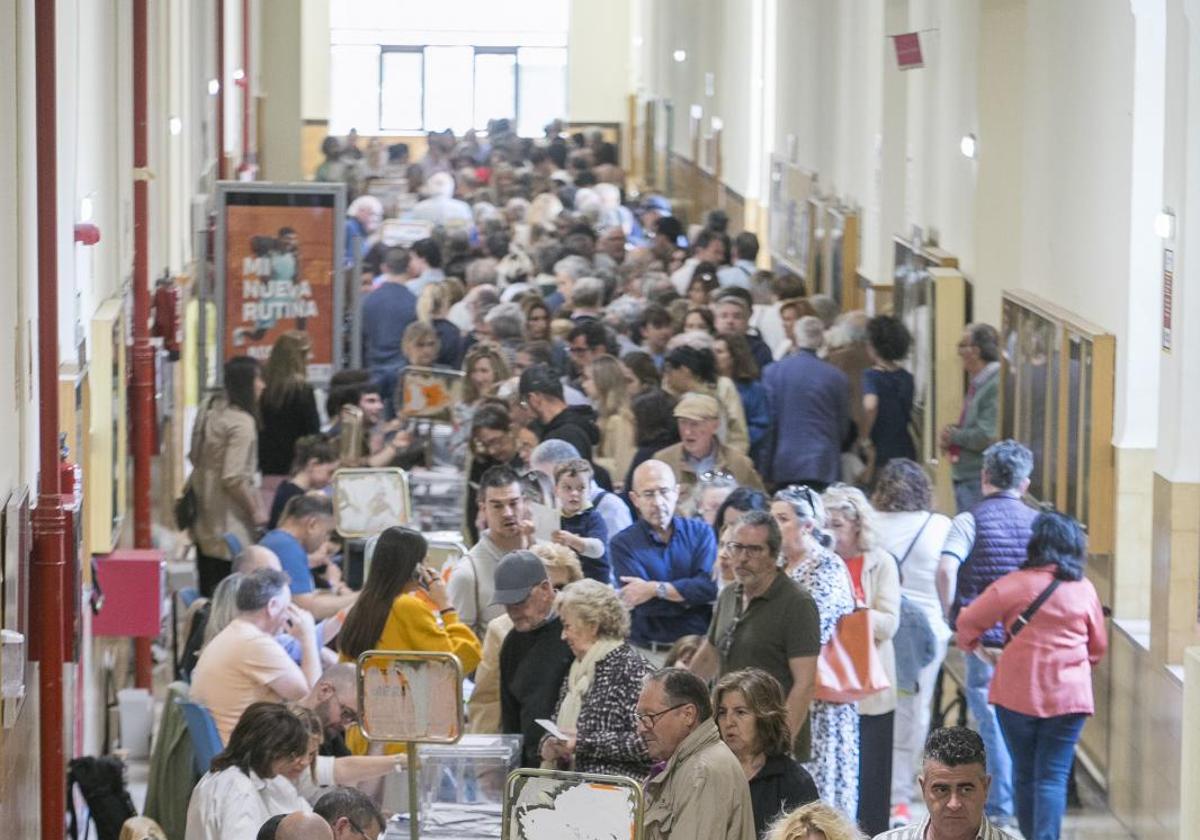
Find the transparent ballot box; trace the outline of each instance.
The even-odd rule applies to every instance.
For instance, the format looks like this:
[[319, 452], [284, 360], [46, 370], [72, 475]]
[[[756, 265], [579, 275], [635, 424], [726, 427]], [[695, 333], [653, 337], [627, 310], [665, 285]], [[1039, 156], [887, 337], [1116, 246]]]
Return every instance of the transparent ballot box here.
[[[468, 734], [454, 744], [424, 744], [419, 747], [420, 836], [435, 838], [501, 838], [503, 796], [506, 779], [519, 763], [521, 735]], [[384, 810], [397, 812], [390, 822], [386, 838], [409, 838], [407, 780], [404, 774], [393, 774], [387, 781], [383, 800]]]

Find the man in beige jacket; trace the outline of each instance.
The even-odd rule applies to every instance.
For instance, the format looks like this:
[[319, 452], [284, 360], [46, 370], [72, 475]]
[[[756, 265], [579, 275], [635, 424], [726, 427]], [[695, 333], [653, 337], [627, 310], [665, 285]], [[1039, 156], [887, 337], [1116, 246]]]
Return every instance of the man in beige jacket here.
[[699, 678], [683, 668], [664, 668], [648, 676], [636, 705], [636, 725], [655, 764], [645, 785], [645, 840], [754, 840], [753, 815], [749, 787], [739, 761], [721, 739], [712, 715], [712, 706], [706, 686]]

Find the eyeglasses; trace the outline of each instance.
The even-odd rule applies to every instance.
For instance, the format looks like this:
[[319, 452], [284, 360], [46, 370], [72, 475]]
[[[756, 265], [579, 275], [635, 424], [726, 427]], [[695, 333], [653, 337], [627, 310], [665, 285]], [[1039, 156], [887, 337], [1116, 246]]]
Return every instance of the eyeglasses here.
[[743, 556], [748, 557], [760, 557], [768, 551], [768, 547], [764, 545], [753, 545], [730, 541], [725, 543], [725, 550], [733, 557]]
[[338, 703], [340, 708], [340, 719], [343, 727], [349, 727], [358, 724], [360, 720], [360, 715], [358, 711], [342, 702], [336, 691], [334, 691], [333, 696]]
[[648, 730], [653, 729], [660, 718], [671, 712], [690, 704], [685, 702], [677, 704], [667, 709], [654, 713], [635, 713], [634, 717], [635, 723]]
[[724, 470], [710, 470], [700, 474], [699, 479], [702, 482], [707, 482], [729, 480], [736, 480], [733, 474]]

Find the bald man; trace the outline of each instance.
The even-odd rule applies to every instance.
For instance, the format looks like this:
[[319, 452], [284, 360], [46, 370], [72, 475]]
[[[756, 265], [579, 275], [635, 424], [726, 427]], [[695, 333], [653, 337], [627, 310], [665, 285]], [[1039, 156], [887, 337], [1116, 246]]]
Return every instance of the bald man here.
[[328, 823], [320, 816], [314, 813], [295, 812], [286, 816], [278, 825], [275, 835], [275, 840], [334, 840], [332, 830]]
[[266, 547], [258, 545], [252, 545], [244, 548], [235, 559], [233, 570], [236, 573], [248, 574], [253, 571], [260, 568], [269, 568], [278, 571], [282, 570], [281, 562], [275, 552]]
[[718, 593], [710, 571], [717, 549], [712, 529], [702, 520], [681, 518], [675, 514], [679, 491], [674, 471], [666, 464], [652, 458], [635, 469], [630, 496], [639, 514], [639, 520], [616, 535], [609, 545], [614, 573], [620, 582], [620, 595], [632, 614], [630, 641], [653, 665], [662, 666], [669, 648], [683, 635], [704, 635], [711, 617], [711, 604]]

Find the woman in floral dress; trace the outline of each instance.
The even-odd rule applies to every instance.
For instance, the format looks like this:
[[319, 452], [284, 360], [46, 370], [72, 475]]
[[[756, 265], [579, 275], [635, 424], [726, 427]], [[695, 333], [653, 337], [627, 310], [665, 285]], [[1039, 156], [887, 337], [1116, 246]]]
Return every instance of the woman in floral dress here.
[[[789, 576], [810, 592], [819, 609], [821, 645], [829, 643], [841, 617], [853, 611], [854, 603], [849, 577], [841, 560], [831, 549], [832, 538], [821, 530], [825, 521], [825, 513], [819, 494], [805, 486], [792, 486], [776, 493], [770, 508], [783, 534], [783, 555]], [[805, 742], [803, 729], [797, 739], [796, 756], [812, 776], [824, 800], [847, 814], [857, 814], [859, 766], [859, 717], [856, 703], [831, 703], [814, 699], [810, 708], [811, 747]]]

